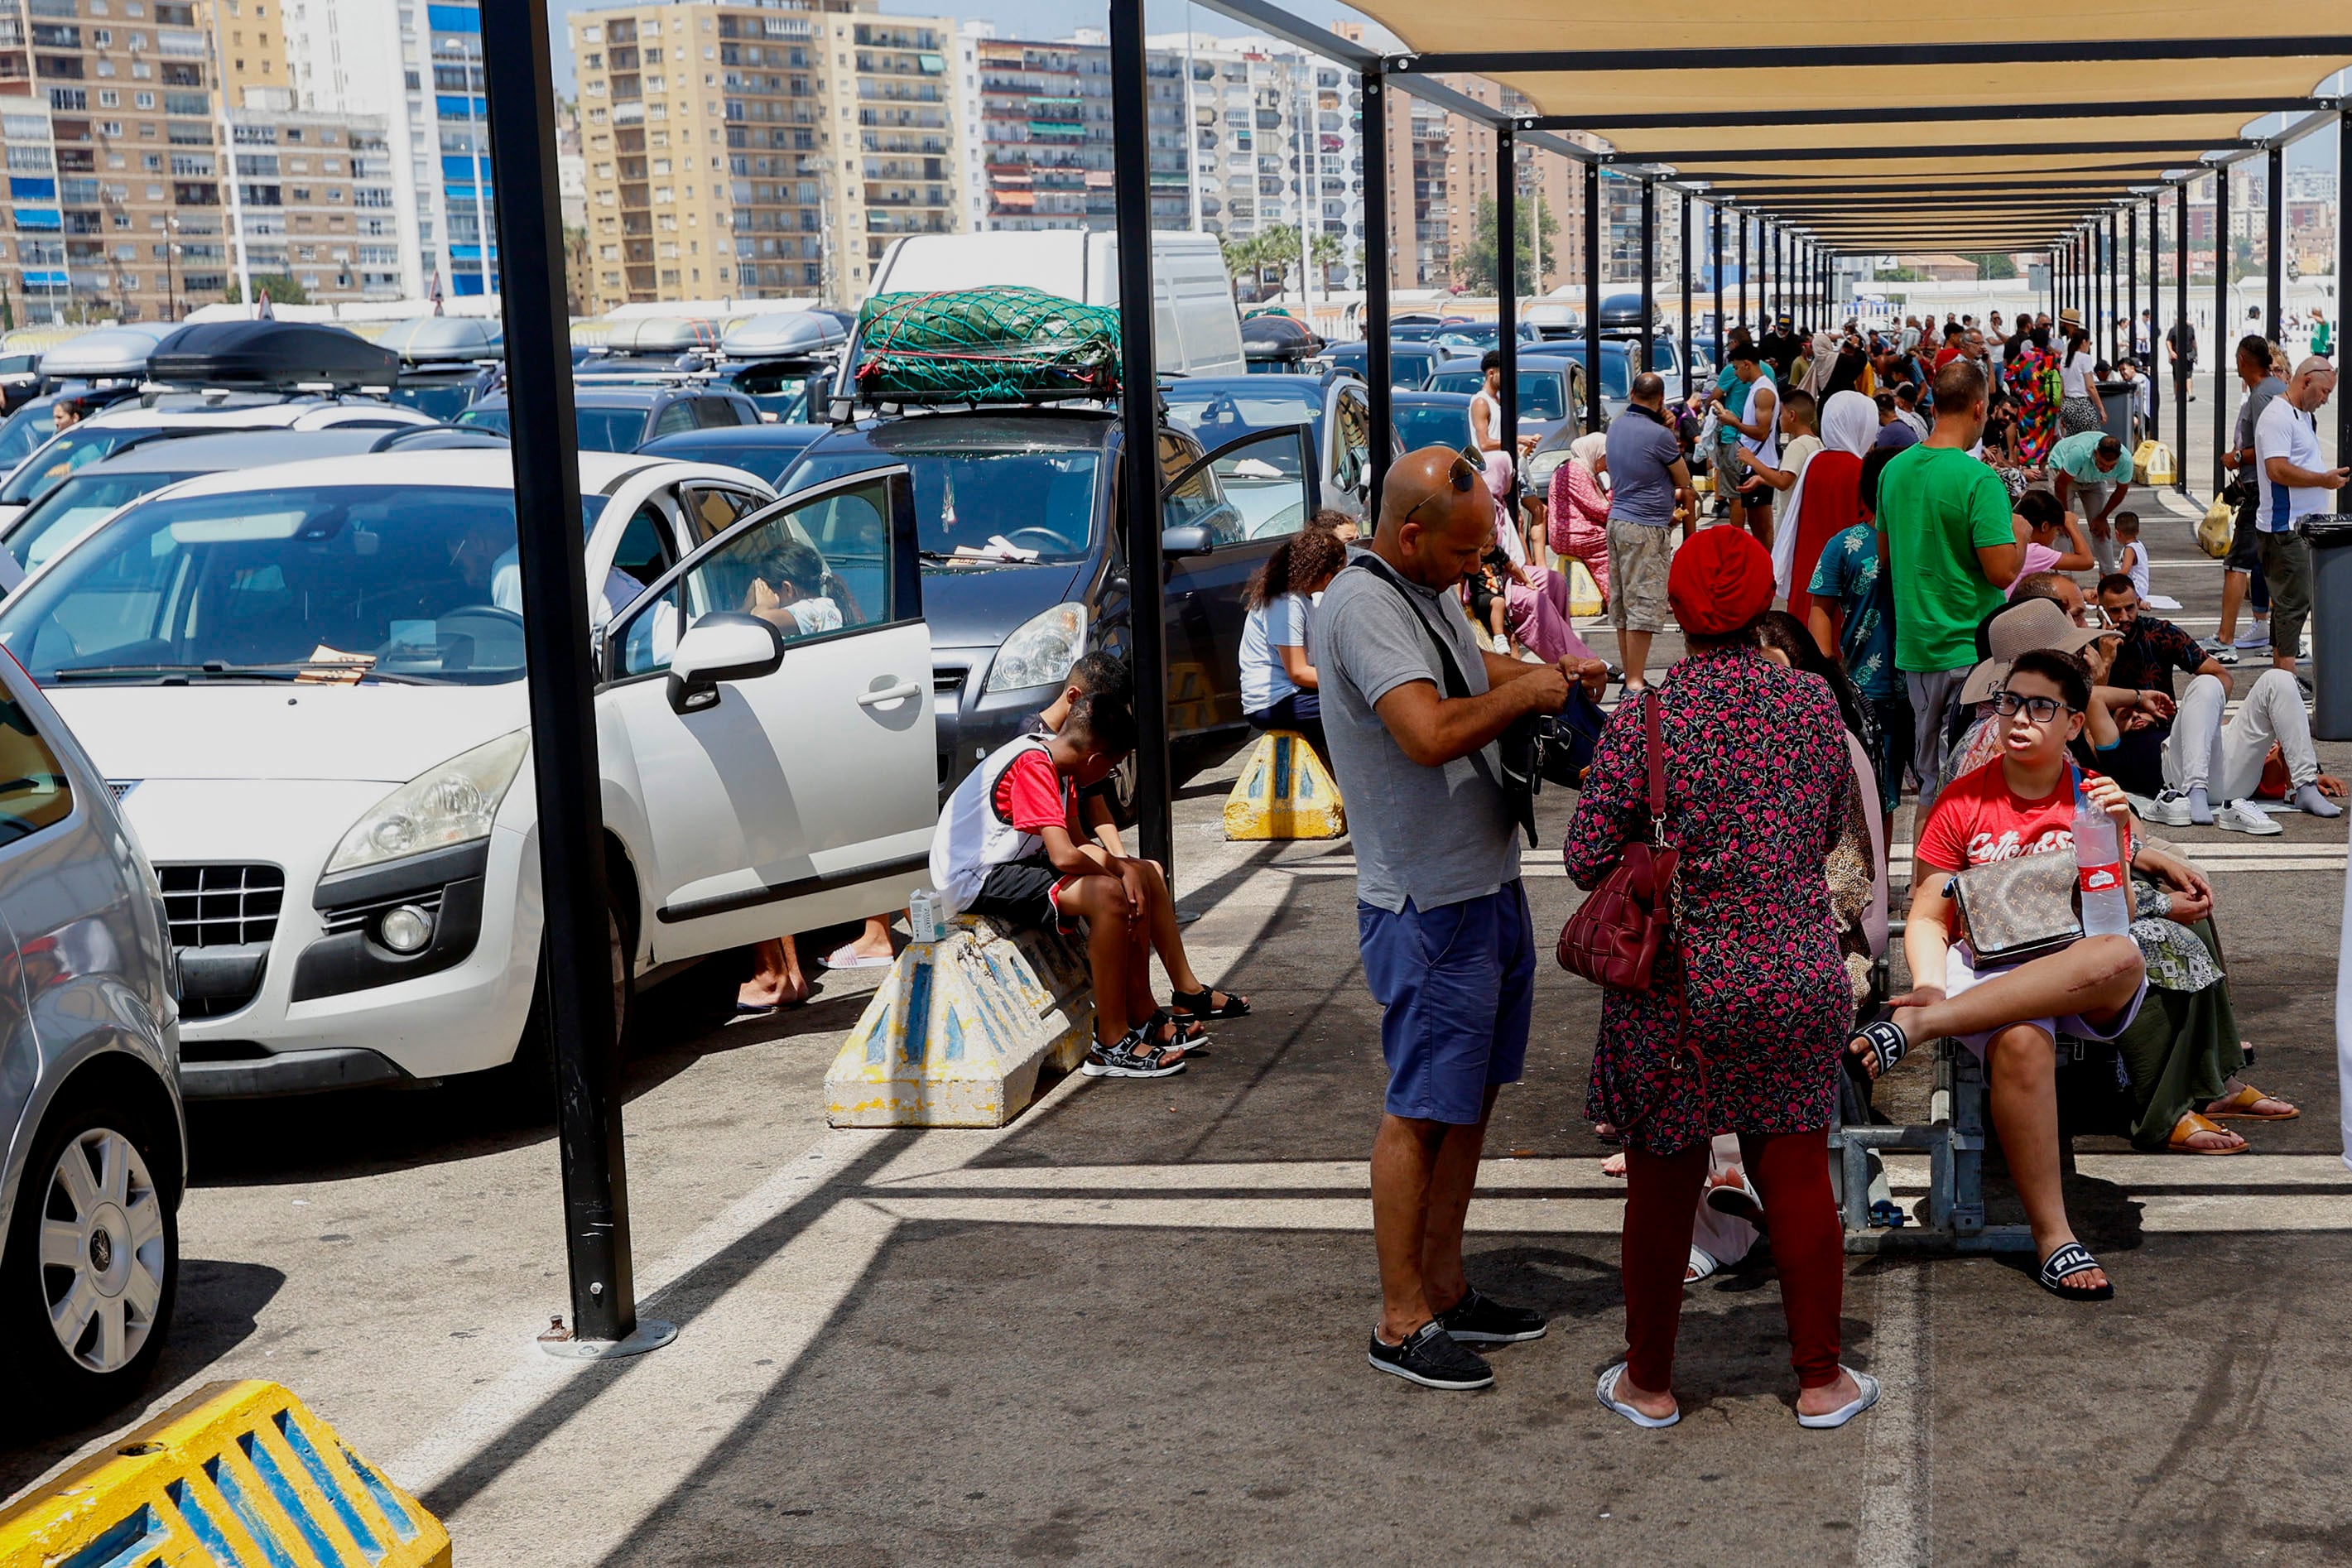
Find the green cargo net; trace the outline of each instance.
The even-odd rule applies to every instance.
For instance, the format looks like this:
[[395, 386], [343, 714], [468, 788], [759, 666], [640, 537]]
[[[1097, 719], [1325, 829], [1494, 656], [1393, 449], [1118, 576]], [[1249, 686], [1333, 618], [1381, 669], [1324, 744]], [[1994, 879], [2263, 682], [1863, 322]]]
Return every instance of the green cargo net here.
[[963, 290], [890, 293], [869, 298], [858, 314], [861, 351], [856, 373], [859, 398], [866, 402], [960, 403], [1115, 396], [1119, 384], [1119, 315], [1116, 307], [1089, 306], [1029, 287], [1004, 286]]

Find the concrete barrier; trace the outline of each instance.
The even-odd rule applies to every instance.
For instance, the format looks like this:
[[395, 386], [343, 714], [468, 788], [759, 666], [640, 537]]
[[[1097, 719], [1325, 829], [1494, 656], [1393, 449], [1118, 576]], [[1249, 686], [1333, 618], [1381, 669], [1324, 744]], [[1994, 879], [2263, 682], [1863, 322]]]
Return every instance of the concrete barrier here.
[[281, 1385], [257, 1381], [209, 1384], [0, 1514], [0, 1564], [7, 1568], [163, 1564], [247, 1568], [449, 1568], [453, 1551], [447, 1531], [410, 1496], [394, 1485]]
[[941, 941], [909, 944], [862, 1015], [826, 1075], [828, 1121], [835, 1127], [931, 1126], [991, 1128], [1006, 1124], [1034, 1100], [1041, 1069], [1074, 1070], [1092, 1045], [1093, 1017], [1089, 969], [1079, 943], [1053, 931], [1012, 931], [992, 918], [953, 916]]
[[1229, 841], [1251, 841], [1335, 838], [1346, 833], [1344, 806], [1337, 784], [1303, 734], [1280, 730], [1265, 732], [1243, 765], [1223, 809], [1224, 835]]

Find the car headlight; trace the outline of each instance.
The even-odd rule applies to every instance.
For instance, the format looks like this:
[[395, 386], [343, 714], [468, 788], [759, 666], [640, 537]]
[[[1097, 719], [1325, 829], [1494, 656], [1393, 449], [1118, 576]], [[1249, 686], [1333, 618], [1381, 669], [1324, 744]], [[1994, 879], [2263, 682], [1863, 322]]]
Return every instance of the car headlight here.
[[498, 809], [529, 750], [530, 731], [514, 731], [442, 763], [395, 789], [364, 813], [346, 833], [326, 864], [322, 876], [352, 870], [488, 837]]
[[1087, 612], [1081, 603], [1066, 603], [1050, 608], [1022, 625], [1005, 639], [995, 657], [983, 689], [983, 694], [1053, 685], [1064, 681], [1085, 647]]

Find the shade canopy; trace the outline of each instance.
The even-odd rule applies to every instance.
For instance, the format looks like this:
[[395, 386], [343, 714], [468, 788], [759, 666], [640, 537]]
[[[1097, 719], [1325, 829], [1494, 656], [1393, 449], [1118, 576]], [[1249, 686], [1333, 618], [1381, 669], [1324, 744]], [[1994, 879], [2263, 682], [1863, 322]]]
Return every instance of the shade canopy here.
[[2248, 130], [2268, 117], [2336, 109], [2317, 89], [2352, 59], [2352, 10], [2340, 0], [2288, 0], [2256, 7], [2237, 0], [1986, 0], [1958, 8], [1867, 5], [1853, 0], [1355, 0], [1407, 46], [1390, 68], [1412, 76], [1476, 74], [1513, 86], [1534, 105], [1536, 129], [1586, 132], [1606, 142], [1609, 163], [1624, 174], [1661, 174], [1803, 229], [1827, 245], [1878, 249], [1933, 242], [1980, 249], [2043, 247], [2134, 193], [2262, 144]]

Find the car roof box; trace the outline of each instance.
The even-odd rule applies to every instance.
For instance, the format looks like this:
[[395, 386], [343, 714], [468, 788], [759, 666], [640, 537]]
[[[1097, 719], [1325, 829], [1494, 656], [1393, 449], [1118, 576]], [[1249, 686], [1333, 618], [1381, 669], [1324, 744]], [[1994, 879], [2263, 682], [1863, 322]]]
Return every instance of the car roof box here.
[[67, 340], [42, 354], [41, 374], [52, 380], [141, 378], [148, 374], [150, 360], [167, 329], [135, 326], [121, 326], [87, 331]]
[[393, 385], [400, 369], [398, 353], [368, 342], [342, 328], [320, 324], [271, 320], [198, 323], [182, 327], [157, 345], [148, 368], [151, 380], [185, 385], [283, 390], [322, 384], [340, 388]]
[[672, 316], [645, 316], [613, 321], [604, 347], [612, 353], [681, 353], [691, 350], [717, 348], [719, 335], [717, 323], [707, 319]]
[[731, 359], [761, 360], [814, 356], [841, 348], [848, 334], [837, 318], [814, 310], [768, 312], [735, 322], [727, 329], [719, 343], [722, 353]]
[[419, 316], [395, 321], [373, 339], [378, 346], [394, 351], [404, 362], [411, 364], [501, 357], [503, 347], [500, 324], [479, 317]]

